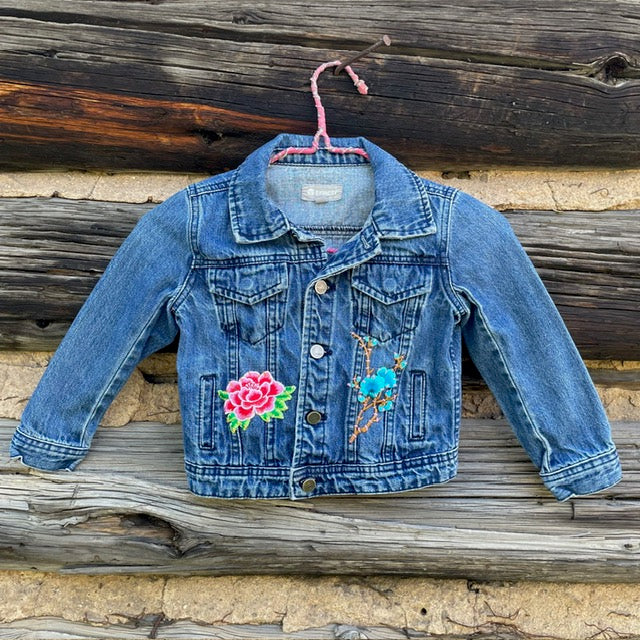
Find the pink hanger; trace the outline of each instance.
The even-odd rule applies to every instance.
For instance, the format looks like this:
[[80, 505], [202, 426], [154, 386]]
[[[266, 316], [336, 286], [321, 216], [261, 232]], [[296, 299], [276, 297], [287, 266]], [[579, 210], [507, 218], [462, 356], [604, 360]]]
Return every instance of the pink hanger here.
[[359, 93], [366, 95], [368, 91], [367, 85], [357, 75], [349, 65], [349, 63], [364, 56], [382, 44], [389, 45], [391, 40], [385, 35], [381, 40], [343, 64], [340, 60], [336, 60], [324, 63], [318, 66], [310, 78], [312, 93], [317, 112], [318, 128], [310, 147], [288, 147], [273, 155], [268, 163], [272, 164], [292, 153], [311, 154], [318, 150], [320, 136], [324, 137], [325, 149], [329, 151], [343, 154], [350, 153], [357, 154], [369, 159], [367, 152], [359, 147], [336, 147], [332, 145], [326, 129], [325, 111], [319, 95], [317, 82], [319, 75], [329, 67], [340, 67], [335, 71], [336, 75], [340, 70], [344, 69], [352, 79]]

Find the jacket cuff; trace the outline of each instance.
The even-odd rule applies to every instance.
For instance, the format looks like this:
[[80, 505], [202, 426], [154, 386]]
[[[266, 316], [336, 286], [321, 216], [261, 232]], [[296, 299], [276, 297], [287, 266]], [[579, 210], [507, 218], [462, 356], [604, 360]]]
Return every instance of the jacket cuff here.
[[576, 496], [590, 494], [606, 489], [616, 484], [621, 480], [622, 474], [618, 453], [614, 447], [602, 453], [552, 472], [540, 473], [543, 481], [547, 487], [559, 501], [565, 501]]
[[36, 438], [28, 435], [16, 428], [10, 443], [9, 452], [11, 459], [16, 459], [27, 466], [46, 471], [65, 469], [70, 471], [75, 468], [88, 452], [88, 447], [78, 447], [44, 439], [40, 436]]

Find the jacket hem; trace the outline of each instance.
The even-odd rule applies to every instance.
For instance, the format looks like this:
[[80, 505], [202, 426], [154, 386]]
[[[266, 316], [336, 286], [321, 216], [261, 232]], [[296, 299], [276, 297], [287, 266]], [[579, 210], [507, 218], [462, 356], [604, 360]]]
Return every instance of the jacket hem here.
[[88, 447], [79, 447], [51, 441], [40, 437], [36, 438], [26, 434], [17, 428], [14, 432], [9, 448], [10, 458], [30, 467], [48, 471], [64, 469], [70, 471], [74, 469], [88, 453]]
[[559, 501], [565, 501], [576, 496], [592, 494], [614, 486], [621, 480], [622, 474], [620, 462], [617, 450], [613, 447], [599, 454], [552, 472], [545, 472], [540, 474], [544, 483], [547, 487]]
[[[334, 464], [302, 465], [292, 469], [287, 467], [208, 465], [185, 460], [185, 468], [189, 490], [198, 496], [238, 499], [251, 498], [287, 498], [295, 500], [328, 495], [386, 494], [416, 489], [446, 482], [457, 474], [457, 449], [446, 452], [394, 462], [374, 464]], [[303, 489], [303, 485], [308, 486], [309, 479], [313, 480], [313, 491]]]

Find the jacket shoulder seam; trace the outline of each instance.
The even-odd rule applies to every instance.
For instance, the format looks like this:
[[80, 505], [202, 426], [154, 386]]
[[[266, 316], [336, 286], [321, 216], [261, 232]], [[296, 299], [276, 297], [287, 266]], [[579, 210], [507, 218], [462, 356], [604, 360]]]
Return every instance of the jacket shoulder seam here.
[[227, 176], [226, 173], [224, 177], [213, 176], [213, 179], [210, 179], [189, 185], [188, 189], [193, 197], [228, 190], [231, 182], [232, 176]]
[[459, 194], [461, 190], [451, 187], [451, 191], [448, 197], [449, 204], [445, 218], [444, 231], [443, 235], [444, 239], [444, 253], [446, 268], [446, 275], [447, 293], [451, 299], [460, 316], [467, 314], [469, 310], [468, 307], [458, 293], [459, 287], [454, 283], [452, 274], [450, 253], [451, 239], [451, 233], [453, 210]]
[[189, 268], [181, 284], [175, 290], [169, 300], [169, 309], [175, 313], [186, 296], [190, 288], [189, 284], [195, 267], [197, 251], [197, 242], [199, 223], [199, 213], [194, 212], [193, 201], [195, 197], [193, 193], [190, 185], [187, 189], [187, 207], [188, 213], [186, 226], [187, 242], [190, 250], [191, 258]]

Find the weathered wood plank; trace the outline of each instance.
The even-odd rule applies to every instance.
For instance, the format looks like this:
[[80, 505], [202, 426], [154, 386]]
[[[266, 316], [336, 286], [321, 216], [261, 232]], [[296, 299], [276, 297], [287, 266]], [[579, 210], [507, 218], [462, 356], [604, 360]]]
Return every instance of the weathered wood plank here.
[[588, 66], [594, 59], [605, 56], [613, 49], [627, 52], [630, 56], [640, 53], [637, 32], [640, 17], [637, 2], [630, 0], [620, 2], [585, 0], [578, 5], [559, 6], [552, 0], [537, 0], [534, 13], [528, 3], [515, 1], [486, 3], [482, 0], [471, 0], [465, 3], [441, 2], [425, 11], [424, 3], [415, 0], [376, 4], [374, 16], [371, 5], [367, 5], [368, 12], [354, 10], [359, 4], [346, 5], [338, 0], [328, 0], [320, 5], [305, 2], [303, 11], [299, 2], [255, 3], [251, 6], [227, 0], [164, 0], [155, 3], [152, 13], [144, 2], [69, 0], [53, 8], [48, 0], [29, 0], [20, 4], [0, 1], [0, 15], [62, 23], [85, 24], [133, 29], [149, 29], [187, 36], [197, 33], [201, 37], [215, 37], [241, 41], [252, 37], [257, 41], [294, 44], [300, 42], [301, 34], [313, 31], [315, 43], [330, 46], [335, 37], [350, 43], [357, 49], [378, 39], [381, 25], [395, 45], [415, 53], [437, 57], [438, 53], [456, 51], [460, 57], [473, 55], [491, 61], [512, 60], [524, 66], [546, 61], [549, 66]]
[[246, 7], [243, 3], [161, 2], [150, 11], [145, 3], [72, 1], [53, 10], [46, 2], [0, 3], [0, 118], [3, 123], [0, 168], [19, 169], [39, 167], [108, 167], [215, 171], [235, 166], [252, 147], [281, 131], [315, 132], [315, 113], [308, 86], [309, 72], [323, 61], [350, 54], [388, 31], [394, 44], [357, 64], [371, 90], [368, 96], [355, 95], [348, 77], [323, 77], [322, 88], [332, 135], [366, 135], [414, 168], [463, 168], [505, 165], [637, 166], [640, 159], [640, 80], [636, 5], [632, 2], [587, 2], [592, 11], [569, 9], [546, 0], [534, 13], [525, 5], [437, 5], [425, 12], [421, 2], [369, 6], [361, 14], [338, 2], [300, 9], [299, 3]]
[[[169, 619], [161, 612], [141, 615], [136, 617], [130, 616], [130, 624], [102, 624], [73, 621], [50, 616], [22, 619], [0, 624], [0, 639], [69, 640], [132, 640], [152, 638], [160, 638], [166, 640], [364, 640], [371, 638], [378, 640], [469, 640], [469, 634], [459, 635], [432, 635], [406, 627], [398, 628], [388, 626], [333, 624], [296, 631], [284, 632], [281, 625], [273, 624], [218, 624], [208, 625], [185, 619]], [[499, 636], [492, 630], [473, 630], [473, 640], [522, 640], [523, 635], [511, 625], [500, 630]], [[489, 624], [484, 627], [501, 627], [505, 625]], [[533, 636], [528, 635], [529, 640], [536, 640]]]
[[[0, 566], [7, 569], [33, 568], [71, 573], [161, 573], [180, 574], [269, 573], [308, 574], [380, 573], [484, 579], [532, 579], [574, 581], [639, 581], [640, 573], [637, 514], [640, 509], [640, 460], [636, 444], [638, 423], [613, 423], [614, 437], [621, 453], [624, 480], [605, 492], [560, 503], [550, 496], [504, 421], [465, 420], [462, 427], [459, 475], [445, 485], [385, 496], [256, 501], [212, 499], [195, 496], [186, 488], [180, 425], [132, 424], [123, 429], [98, 429], [89, 454], [74, 472], [39, 472], [4, 457], [0, 462], [0, 508], [4, 516], [0, 525]], [[6, 451], [16, 421], [0, 420], [0, 450]]]
[[[55, 348], [116, 250], [141, 216], [154, 205], [38, 198], [0, 198], [0, 348], [42, 350]], [[540, 274], [585, 358], [640, 359], [640, 210], [596, 212], [509, 211], [505, 214]]]

